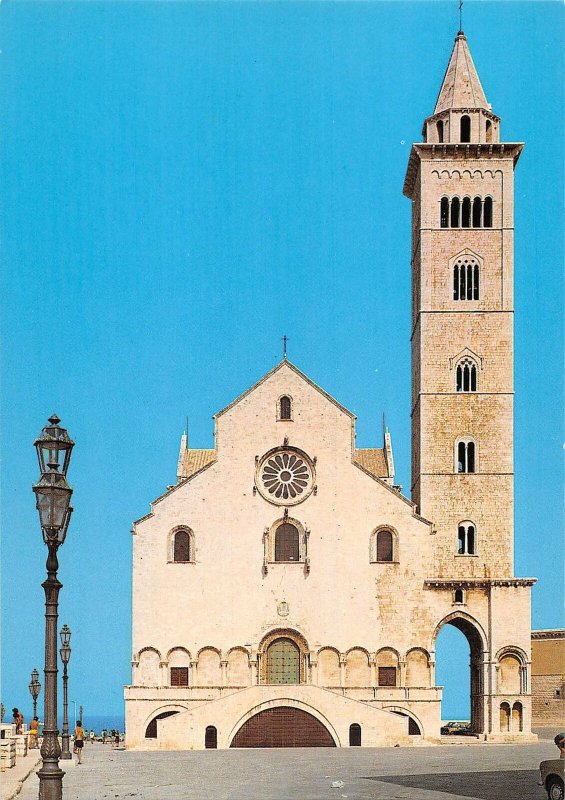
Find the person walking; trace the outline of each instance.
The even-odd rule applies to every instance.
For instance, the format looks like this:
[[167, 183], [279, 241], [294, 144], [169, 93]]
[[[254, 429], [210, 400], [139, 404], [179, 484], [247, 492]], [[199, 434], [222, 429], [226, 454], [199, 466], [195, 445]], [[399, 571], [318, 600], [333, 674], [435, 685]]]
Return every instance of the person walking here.
[[554, 744], [558, 747], [560, 754], [560, 759], [565, 759], [565, 733], [559, 733], [554, 739]]
[[39, 720], [37, 716], [35, 716], [30, 723], [29, 730], [29, 749], [37, 749], [39, 746], [38, 740], [39, 736]]
[[94, 730], [91, 729], [89, 735], [90, 743], [93, 744], [95, 740], [95, 734]]
[[78, 720], [75, 727], [74, 736], [74, 751], [77, 755], [77, 765], [82, 763], [82, 755], [84, 743], [85, 736], [85, 732], [82, 726], [81, 720]]

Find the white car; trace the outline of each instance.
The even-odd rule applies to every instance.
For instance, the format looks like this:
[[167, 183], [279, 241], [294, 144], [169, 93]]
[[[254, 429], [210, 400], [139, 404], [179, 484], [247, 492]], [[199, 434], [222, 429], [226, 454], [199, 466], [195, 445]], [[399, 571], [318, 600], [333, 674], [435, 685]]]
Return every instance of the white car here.
[[539, 784], [543, 786], [547, 792], [548, 800], [564, 800], [564, 773], [565, 759], [551, 759], [540, 762], [540, 779]]

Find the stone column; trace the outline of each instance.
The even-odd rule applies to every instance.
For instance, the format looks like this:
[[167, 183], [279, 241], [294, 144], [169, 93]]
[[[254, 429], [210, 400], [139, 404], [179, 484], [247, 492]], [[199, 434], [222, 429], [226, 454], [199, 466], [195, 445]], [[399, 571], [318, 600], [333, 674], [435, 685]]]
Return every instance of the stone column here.
[[371, 673], [371, 686], [373, 689], [377, 687], [377, 668], [376, 655], [372, 654], [370, 657], [369, 662]]
[[221, 671], [221, 686], [223, 687], [227, 686], [227, 671], [228, 661], [226, 660], [222, 660], [220, 661]]
[[346, 656], [344, 653], [340, 653], [339, 659], [340, 673], [340, 685], [342, 689], [345, 688], [346, 682], [346, 675], [345, 671], [346, 663]]
[[254, 686], [259, 684], [258, 676], [259, 668], [258, 657], [258, 653], [253, 650], [249, 659], [250, 674], [251, 678], [251, 685]]
[[399, 668], [399, 686], [404, 687], [406, 686], [406, 660], [399, 660], [398, 664]]
[[189, 684], [191, 687], [197, 685], [197, 660], [190, 660], [189, 680]]
[[168, 672], [168, 661], [161, 661], [159, 665], [160, 669], [159, 670], [159, 686], [169, 686], [170, 682]]

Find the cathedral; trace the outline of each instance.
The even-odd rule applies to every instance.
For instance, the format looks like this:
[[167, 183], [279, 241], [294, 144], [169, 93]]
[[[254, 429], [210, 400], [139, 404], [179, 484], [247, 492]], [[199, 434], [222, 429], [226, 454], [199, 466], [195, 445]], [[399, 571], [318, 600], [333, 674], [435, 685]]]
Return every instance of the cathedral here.
[[531, 739], [530, 659], [530, 590], [535, 580], [513, 576], [513, 223], [514, 172], [523, 144], [501, 141], [500, 121], [487, 101], [462, 30], [457, 35], [433, 114], [424, 121], [422, 142], [412, 145], [403, 191], [412, 202], [411, 274], [412, 278], [412, 482], [410, 498], [396, 485], [391, 437], [385, 428], [380, 448], [356, 448], [354, 415], [286, 358], [215, 416], [214, 449], [193, 449], [182, 436], [176, 484], [151, 503], [150, 512], [133, 526], [133, 648], [131, 685], [125, 687], [127, 748], [148, 750], [294, 746], [388, 746], [440, 741], [442, 688], [435, 679], [435, 642], [444, 625], [456, 626], [469, 641], [471, 667], [462, 679], [469, 686], [472, 733], [485, 740], [511, 741]]

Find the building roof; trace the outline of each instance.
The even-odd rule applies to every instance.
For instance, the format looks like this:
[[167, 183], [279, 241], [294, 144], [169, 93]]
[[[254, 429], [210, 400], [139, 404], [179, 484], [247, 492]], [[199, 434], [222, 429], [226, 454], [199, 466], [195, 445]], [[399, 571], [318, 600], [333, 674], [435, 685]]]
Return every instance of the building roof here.
[[[185, 480], [213, 462], [216, 458], [216, 453], [214, 449], [186, 449], [183, 454], [179, 463], [178, 480]], [[386, 461], [384, 450], [379, 448], [365, 448], [363, 449], [356, 449], [354, 455], [354, 461], [374, 476], [378, 478], [385, 478], [390, 477]]]
[[214, 449], [186, 449], [179, 460], [178, 474], [177, 476], [179, 480], [185, 480], [198, 472], [205, 467], [212, 463], [216, 458], [216, 453]]
[[376, 448], [365, 448], [361, 449], [356, 449], [354, 453], [354, 461], [374, 476], [380, 478], [390, 477], [385, 455], [384, 449]]
[[466, 38], [463, 32], [459, 31], [456, 38], [450, 59], [441, 87], [435, 107], [434, 114], [440, 113], [449, 109], [480, 108], [491, 110], [487, 100], [470, 53]]

